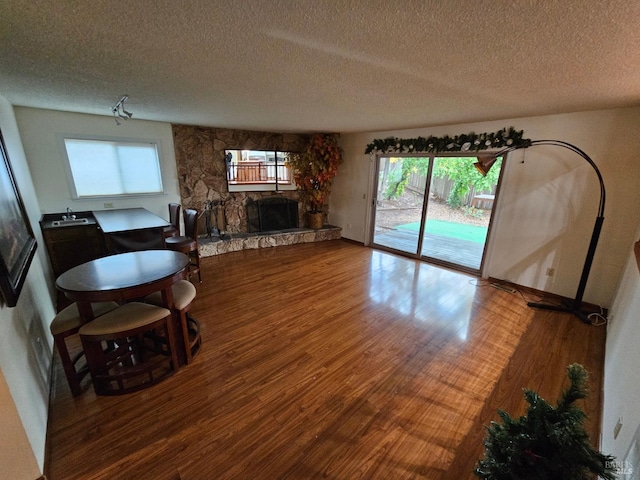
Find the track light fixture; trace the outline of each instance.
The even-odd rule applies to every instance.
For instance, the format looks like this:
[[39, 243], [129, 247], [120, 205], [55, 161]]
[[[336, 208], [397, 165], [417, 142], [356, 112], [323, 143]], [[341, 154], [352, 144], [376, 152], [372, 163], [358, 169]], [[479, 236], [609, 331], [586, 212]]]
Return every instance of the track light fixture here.
[[124, 95], [111, 109], [116, 125], [121, 125], [119, 119], [127, 120], [133, 116], [133, 114], [125, 109], [125, 102], [129, 99], [128, 95]]

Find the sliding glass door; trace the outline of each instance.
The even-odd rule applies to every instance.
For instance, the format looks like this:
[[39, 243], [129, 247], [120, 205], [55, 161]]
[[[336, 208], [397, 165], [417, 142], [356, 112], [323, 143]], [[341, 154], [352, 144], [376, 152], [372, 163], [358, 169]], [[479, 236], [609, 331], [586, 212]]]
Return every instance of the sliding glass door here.
[[481, 269], [501, 167], [500, 158], [485, 178], [472, 165], [477, 161], [477, 157], [422, 156], [418, 157], [378, 157], [377, 168], [377, 188], [374, 214], [372, 242], [374, 246], [397, 251], [403, 254], [467, 271], [478, 273]]
[[426, 180], [426, 174], [428, 172], [429, 158], [420, 159], [425, 169], [425, 176], [418, 180], [420, 185], [409, 184], [409, 174], [417, 162], [415, 158], [393, 157], [378, 157], [378, 178], [373, 239], [374, 244], [406, 253], [416, 255], [418, 251], [420, 226], [423, 218]]

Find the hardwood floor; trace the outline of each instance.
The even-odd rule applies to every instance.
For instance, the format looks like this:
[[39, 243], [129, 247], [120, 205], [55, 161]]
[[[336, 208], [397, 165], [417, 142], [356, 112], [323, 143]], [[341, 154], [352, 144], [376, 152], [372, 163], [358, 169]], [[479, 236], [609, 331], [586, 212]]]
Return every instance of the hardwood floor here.
[[583, 404], [589, 416], [591, 439], [598, 441], [605, 328], [584, 325], [571, 315], [527, 308], [522, 297], [492, 288], [476, 278], [340, 240], [239, 252], [201, 259], [203, 277], [191, 314], [201, 322], [203, 344], [195, 361], [158, 385], [123, 397], [96, 397], [90, 388], [78, 398], [72, 398], [56, 357], [49, 424], [47, 473], [49, 480], [97, 479], [176, 480], [243, 479], [471, 479], [473, 466], [483, 453], [484, 425], [497, 418], [497, 407], [514, 415], [524, 413], [523, 387], [532, 388], [554, 401], [566, 383], [565, 366], [578, 361], [590, 371], [591, 396]]

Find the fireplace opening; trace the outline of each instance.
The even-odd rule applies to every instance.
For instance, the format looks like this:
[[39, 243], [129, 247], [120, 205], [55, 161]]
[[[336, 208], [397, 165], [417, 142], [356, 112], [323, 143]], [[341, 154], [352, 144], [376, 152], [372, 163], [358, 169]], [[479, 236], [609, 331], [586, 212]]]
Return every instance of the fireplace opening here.
[[247, 214], [248, 232], [265, 232], [283, 230], [298, 228], [299, 224], [298, 219], [298, 202], [289, 198], [279, 197], [270, 197], [253, 201], [249, 199], [247, 202]]

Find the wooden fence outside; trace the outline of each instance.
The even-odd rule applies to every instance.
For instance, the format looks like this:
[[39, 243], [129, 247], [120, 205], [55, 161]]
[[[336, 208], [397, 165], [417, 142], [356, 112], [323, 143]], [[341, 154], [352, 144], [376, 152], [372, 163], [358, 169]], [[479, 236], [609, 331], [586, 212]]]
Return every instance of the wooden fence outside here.
[[[446, 178], [434, 178], [431, 186], [430, 195], [434, 196], [446, 201], [449, 196], [454, 182], [448, 177]], [[424, 195], [426, 183], [427, 180], [425, 175], [422, 175], [416, 172], [411, 172], [407, 186], [412, 191]], [[471, 186], [468, 193], [464, 198], [462, 205], [465, 206], [471, 206], [475, 196], [481, 194], [495, 194], [495, 187], [490, 191], [478, 191], [472, 186]]]

